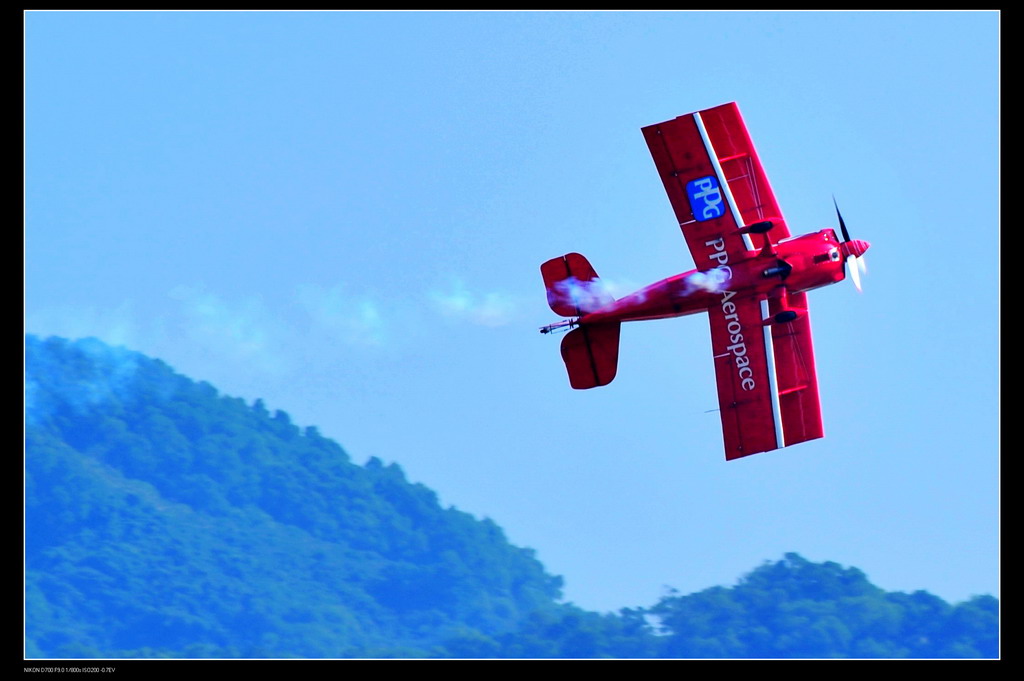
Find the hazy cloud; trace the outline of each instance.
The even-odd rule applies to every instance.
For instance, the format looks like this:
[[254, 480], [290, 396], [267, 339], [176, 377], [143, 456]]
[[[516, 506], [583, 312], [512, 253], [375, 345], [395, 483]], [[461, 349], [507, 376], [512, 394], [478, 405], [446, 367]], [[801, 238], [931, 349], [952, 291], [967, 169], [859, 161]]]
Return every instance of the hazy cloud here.
[[95, 337], [102, 339], [106, 344], [117, 346], [136, 347], [139, 341], [140, 331], [135, 321], [131, 303], [126, 300], [113, 309], [102, 309], [91, 306], [58, 306], [36, 310], [26, 315], [25, 326], [27, 332], [71, 338]]

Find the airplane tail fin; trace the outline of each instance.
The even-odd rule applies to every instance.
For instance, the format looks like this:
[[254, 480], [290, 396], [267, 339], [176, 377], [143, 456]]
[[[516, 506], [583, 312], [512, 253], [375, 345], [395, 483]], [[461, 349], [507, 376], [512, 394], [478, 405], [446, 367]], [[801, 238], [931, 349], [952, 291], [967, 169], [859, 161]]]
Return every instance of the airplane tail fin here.
[[557, 315], [574, 318], [540, 329], [545, 333], [566, 328], [571, 329], [561, 341], [561, 354], [566, 366], [571, 386], [577, 389], [586, 389], [609, 384], [616, 375], [620, 330], [620, 322], [604, 322], [577, 326], [577, 318], [613, 302], [615, 298], [608, 291], [587, 259], [579, 253], [570, 253], [543, 263], [541, 268], [550, 307]]
[[565, 317], [577, 317], [614, 301], [614, 297], [605, 288], [587, 259], [579, 253], [570, 253], [550, 260], [541, 265], [541, 271], [544, 281], [549, 305], [556, 314]]
[[606, 385], [612, 381], [616, 374], [621, 323], [617, 322], [587, 324], [574, 329], [564, 336], [561, 345], [561, 354], [566, 366], [571, 386], [576, 389], [586, 389]]

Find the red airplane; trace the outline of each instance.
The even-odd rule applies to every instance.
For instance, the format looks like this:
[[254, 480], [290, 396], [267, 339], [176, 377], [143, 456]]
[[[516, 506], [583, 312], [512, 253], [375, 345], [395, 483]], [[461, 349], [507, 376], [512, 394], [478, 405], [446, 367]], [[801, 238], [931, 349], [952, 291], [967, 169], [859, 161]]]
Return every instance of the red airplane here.
[[616, 375], [621, 323], [708, 312], [726, 456], [730, 460], [823, 437], [823, 431], [806, 292], [845, 279], [847, 267], [859, 291], [866, 241], [851, 239], [836, 205], [841, 241], [832, 228], [792, 238], [735, 102], [641, 128], [697, 268], [668, 278], [615, 300], [585, 257], [575, 252], [547, 261], [541, 267], [549, 305], [556, 314], [570, 319], [542, 327], [540, 332], [568, 331], [560, 346], [572, 388], [586, 389], [609, 384]]

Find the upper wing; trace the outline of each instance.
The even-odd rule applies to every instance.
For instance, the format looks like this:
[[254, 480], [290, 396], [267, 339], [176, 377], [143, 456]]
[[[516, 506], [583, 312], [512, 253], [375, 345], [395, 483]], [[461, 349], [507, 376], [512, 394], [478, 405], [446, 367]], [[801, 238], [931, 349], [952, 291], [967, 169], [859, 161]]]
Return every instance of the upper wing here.
[[700, 270], [722, 265], [723, 251], [733, 263], [755, 248], [750, 236], [737, 233], [738, 228], [769, 218], [776, 219], [771, 235], [776, 242], [790, 235], [736, 103], [728, 103], [646, 127], [642, 130], [696, 265]]

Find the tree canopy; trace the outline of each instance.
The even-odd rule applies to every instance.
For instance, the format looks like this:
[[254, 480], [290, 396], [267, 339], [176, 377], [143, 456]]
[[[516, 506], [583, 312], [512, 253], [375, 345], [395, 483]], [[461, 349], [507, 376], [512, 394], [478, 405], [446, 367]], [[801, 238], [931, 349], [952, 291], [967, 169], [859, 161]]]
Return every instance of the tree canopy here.
[[622, 657], [997, 657], [998, 601], [986, 595], [953, 606], [926, 592], [888, 593], [872, 585], [861, 571], [829, 562], [816, 565], [793, 553], [758, 567], [732, 588], [717, 587], [689, 595], [669, 594], [654, 605], [600, 614], [561, 601], [561, 578], [548, 574], [531, 549], [510, 545], [497, 523], [441, 504], [432, 489], [408, 481], [399, 465], [372, 458], [362, 466], [314, 427], [299, 428], [283, 411], [219, 394], [213, 386], [181, 376], [161, 361], [91, 339], [26, 338], [25, 561], [26, 657], [471, 657], [561, 658]]

